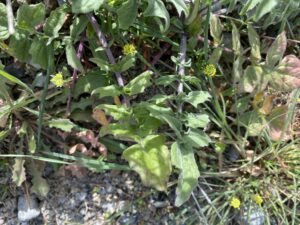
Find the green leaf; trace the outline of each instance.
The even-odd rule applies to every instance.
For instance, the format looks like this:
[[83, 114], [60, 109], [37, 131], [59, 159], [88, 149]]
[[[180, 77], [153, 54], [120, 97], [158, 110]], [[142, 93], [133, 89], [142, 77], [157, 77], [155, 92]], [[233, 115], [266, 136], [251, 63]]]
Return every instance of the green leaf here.
[[103, 136], [107, 134], [111, 134], [118, 138], [122, 140], [122, 139], [126, 140], [130, 139], [131, 140], [138, 141], [140, 140], [140, 136], [137, 130], [137, 127], [126, 122], [121, 124], [113, 123], [108, 125], [108, 127], [102, 127], [100, 132], [101, 136]]
[[60, 129], [67, 132], [71, 132], [73, 128], [75, 128], [79, 127], [68, 119], [52, 119], [50, 120], [46, 122], [45, 121], [45, 125], [49, 126], [51, 128], [55, 128]]
[[11, 75], [4, 71], [5, 70], [0, 69], [0, 76], [1, 76], [14, 83], [19, 85], [27, 90], [32, 93], [32, 91], [27, 85], [17, 78]]
[[234, 51], [235, 54], [237, 55], [241, 55], [243, 51], [243, 49], [241, 45], [240, 38], [240, 33], [235, 24], [232, 21], [232, 47]]
[[251, 93], [255, 90], [257, 91], [261, 91], [265, 89], [267, 85], [268, 81], [268, 77], [264, 72], [261, 66], [253, 66], [251, 65], [246, 68], [238, 86], [238, 90], [241, 92], [246, 92]]
[[200, 114], [188, 113], [185, 117], [186, 123], [187, 121], [187, 126], [191, 128], [202, 128], [206, 127], [209, 122], [210, 122], [209, 117], [209, 116], [204, 114]]
[[223, 48], [222, 47], [218, 47], [214, 49], [210, 57], [208, 62], [209, 64], [213, 64], [216, 65], [219, 61], [221, 57], [223, 52]]
[[183, 98], [183, 100], [186, 102], [190, 102], [188, 103], [192, 104], [196, 109], [199, 104], [203, 103], [211, 98], [211, 96], [208, 92], [204, 91], [191, 91], [193, 92], [188, 92], [190, 93]]
[[72, 0], [72, 12], [75, 13], [88, 13], [99, 9], [100, 7], [104, 2], [104, 0]]
[[29, 171], [32, 177], [32, 191], [37, 194], [37, 195], [42, 197], [46, 197], [49, 191], [49, 186], [47, 182], [42, 176], [45, 165], [45, 163], [41, 161], [38, 161], [34, 162], [32, 160], [30, 164], [29, 162]]
[[240, 119], [239, 121], [241, 125], [247, 128], [248, 135], [251, 136], [256, 136], [261, 135], [261, 132], [265, 129], [267, 124], [266, 123], [262, 118], [262, 117], [255, 109], [254, 111], [246, 112], [240, 115]]
[[147, 105], [146, 107], [148, 111], [149, 111], [151, 116], [160, 120], [163, 122], [167, 123], [175, 132], [178, 137], [181, 137], [181, 133], [180, 135], [182, 125], [179, 119], [177, 119], [171, 109], [157, 106], [155, 105]]
[[[44, 69], [47, 69], [48, 67], [48, 58], [49, 54], [52, 54], [48, 51], [47, 44], [47, 40], [40, 38], [36, 37], [33, 41], [29, 50], [30, 55], [31, 53], [32, 59], [32, 63], [35, 63], [39, 65]], [[54, 58], [54, 56], [51, 57]]]
[[240, 14], [241, 15], [243, 15], [254, 8], [257, 4], [261, 2], [261, 0], [248, 0], [246, 4], [244, 4], [244, 6], [241, 11]]
[[191, 129], [188, 133], [183, 136], [183, 141], [186, 143], [184, 144], [190, 146], [194, 148], [198, 148], [208, 146], [208, 145], [211, 141], [209, 137], [202, 131], [195, 129]]
[[141, 143], [133, 145], [124, 151], [123, 156], [129, 163], [130, 167], [139, 174], [144, 185], [154, 187], [160, 191], [166, 191], [167, 187], [167, 182], [171, 173], [171, 165], [170, 154], [166, 145], [165, 144], [165, 137], [158, 135], [150, 135], [143, 140], [141, 140]]
[[8, 38], [9, 37], [8, 26], [7, 17], [6, 6], [2, 3], [0, 3], [0, 16], [1, 14], [0, 21], [0, 40], [4, 40]]
[[182, 14], [183, 12], [184, 14], [187, 18], [189, 11], [187, 5], [186, 5], [184, 0], [167, 0], [167, 2], [171, 2], [175, 7], [177, 11], [179, 16], [183, 15]]
[[259, 5], [257, 9], [256, 10], [254, 17], [254, 21], [257, 22], [262, 17], [266, 14], [272, 11], [272, 9], [280, 2], [277, 0], [262, 0]]
[[45, 7], [43, 3], [38, 3], [40, 4], [32, 4], [30, 5], [26, 4], [22, 4], [18, 10], [17, 13], [17, 25], [21, 28], [30, 31], [31, 33], [35, 32], [35, 27], [43, 23], [45, 16]]
[[17, 32], [12, 36], [10, 37], [9, 46], [10, 49], [12, 49], [12, 53], [14, 57], [23, 62], [28, 62], [30, 59], [29, 49], [30, 49], [32, 41], [29, 39], [28, 38], [29, 33]]
[[84, 72], [84, 69], [81, 63], [76, 54], [76, 52], [74, 48], [70, 42], [68, 44], [67, 42], [66, 49], [66, 54], [68, 65], [69, 65], [73, 68], [81, 72]]
[[59, 30], [61, 29], [66, 19], [66, 13], [63, 11], [66, 9], [62, 8], [58, 8], [53, 11], [52, 11], [45, 24], [44, 29], [45, 34], [51, 37], [57, 37], [58, 35]]
[[102, 104], [95, 107], [104, 110], [106, 114], [110, 115], [111, 116], [116, 120], [119, 120], [129, 118], [131, 116], [132, 112], [130, 109], [122, 105], [123, 106], [111, 105], [106, 104]]
[[251, 25], [248, 25], [248, 36], [251, 48], [251, 55], [255, 62], [256, 61], [260, 61], [261, 57], [260, 50], [260, 40], [258, 35]]
[[180, 174], [178, 180], [178, 184], [176, 190], [176, 195], [175, 204], [178, 208], [180, 206], [189, 199], [191, 194], [193, 190], [196, 186], [198, 182], [198, 179], [200, 175], [198, 167], [194, 156], [194, 152], [191, 146], [180, 144], [176, 142], [172, 144], [171, 150], [171, 154], [172, 164], [178, 168], [179, 170], [180, 168]]
[[150, 99], [149, 98], [149, 102], [155, 102], [156, 105], [157, 103], [157, 105], [165, 103], [167, 100], [171, 100], [175, 97], [173, 95], [167, 96], [168, 95], [158, 94], [154, 96]]
[[33, 154], [34, 152], [35, 154], [36, 148], [36, 144], [35, 137], [33, 131], [31, 127], [29, 127], [27, 128], [27, 132], [28, 148], [29, 152]]
[[170, 24], [170, 17], [168, 12], [162, 0], [151, 0], [153, 1], [148, 1], [148, 5], [145, 11], [144, 12], [144, 16], [147, 17], [152, 16], [161, 18], [165, 21], [165, 25], [163, 30], [164, 32], [169, 28]]
[[148, 70], [139, 75], [129, 82], [124, 88], [124, 92], [130, 96], [135, 95], [139, 93], [145, 92], [144, 91], [145, 89], [151, 85], [150, 78], [151, 80], [151, 74], [152, 76], [153, 72]]
[[74, 98], [78, 98], [81, 94], [86, 93], [90, 94], [91, 92], [97, 88], [105, 86], [108, 84], [108, 80], [106, 76], [105, 78], [104, 72], [98, 69], [95, 69], [88, 72], [88, 73], [83, 76], [79, 76], [79, 77], [75, 85], [73, 96]]
[[22, 184], [26, 179], [25, 168], [24, 166], [25, 160], [21, 158], [16, 158], [15, 161], [15, 163], [13, 167], [12, 175], [12, 179], [16, 184], [17, 186], [21, 186]]
[[230, 111], [232, 111], [239, 114], [243, 113], [249, 108], [249, 104], [251, 101], [251, 97], [252, 96], [248, 95], [247, 96], [239, 98], [232, 106]]
[[119, 61], [118, 60], [117, 64], [113, 65], [112, 70], [113, 72], [117, 72], [121, 73], [127, 70], [135, 65], [135, 61], [136, 61], [134, 56], [129, 55], [124, 57]]
[[83, 15], [75, 17], [73, 21], [71, 26], [70, 27], [70, 35], [73, 40], [76, 40], [81, 33], [83, 32], [87, 25], [89, 21], [85, 15]]
[[243, 64], [245, 60], [245, 58], [241, 55], [239, 55], [235, 60], [233, 64], [232, 74], [233, 76], [233, 83], [235, 83], [239, 82], [243, 75]]
[[191, 23], [195, 24], [198, 17], [197, 17], [201, 3], [201, 0], [195, 0], [193, 4], [192, 6], [191, 4], [191, 8], [188, 16], [186, 20], [185, 19], [185, 24], [188, 25], [193, 24]]
[[118, 21], [120, 29], [124, 29], [125, 30], [129, 28], [134, 22], [137, 16], [138, 10], [138, 4], [137, 0], [128, 0], [124, 2], [123, 3], [117, 10], [118, 20]]
[[108, 63], [107, 60], [105, 60], [101, 58], [97, 57], [99, 58], [90, 58], [89, 60], [94, 63], [98, 65], [97, 66], [102, 70], [107, 71], [112, 71], [113, 69], [113, 65]]
[[163, 85], [165, 87], [178, 80], [178, 76], [174, 75], [164, 75], [166, 76], [161, 76], [155, 80], [155, 83], [158, 85]]
[[276, 66], [274, 65], [279, 62], [282, 58], [285, 52], [287, 45], [287, 40], [285, 32], [282, 32], [282, 33], [278, 35], [274, 42], [272, 44], [267, 53], [266, 62], [268, 66], [272, 67]]
[[222, 33], [222, 25], [220, 20], [217, 16], [213, 14], [212, 16], [211, 14], [210, 23], [210, 33], [214, 40], [215, 45], [219, 45], [221, 43]]
[[121, 94], [122, 94], [121, 88], [116, 85], [108, 85], [110, 86], [102, 87], [98, 88], [93, 91], [92, 94], [93, 95], [99, 94], [98, 95], [98, 97], [101, 98], [109, 96], [117, 96]]

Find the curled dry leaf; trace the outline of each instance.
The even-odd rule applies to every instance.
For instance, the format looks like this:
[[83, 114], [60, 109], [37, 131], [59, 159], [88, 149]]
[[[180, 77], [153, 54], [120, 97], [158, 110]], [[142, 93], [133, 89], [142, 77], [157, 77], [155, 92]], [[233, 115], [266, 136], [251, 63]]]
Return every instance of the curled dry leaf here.
[[101, 155], [106, 158], [108, 153], [107, 150], [106, 146], [100, 143], [99, 144], [98, 150]]
[[260, 176], [263, 172], [263, 170], [260, 166], [254, 165], [249, 165], [249, 166], [245, 168], [245, 172], [246, 172], [255, 177], [256, 177]]
[[95, 135], [93, 131], [89, 130], [81, 132], [80, 132], [75, 135], [80, 138], [83, 142], [88, 143], [90, 143], [94, 148], [97, 147], [98, 143], [97, 137], [95, 137]]
[[[98, 137], [95, 137], [94, 131], [88, 130], [76, 134], [82, 141], [86, 143], [90, 143], [91, 144], [93, 148], [97, 148], [98, 152], [103, 156], [106, 157], [107, 155], [107, 150], [106, 146], [101, 143], [98, 141]], [[96, 153], [92, 152], [91, 150], [87, 150], [86, 153], [82, 152], [85, 154], [87, 154], [90, 152], [94, 153], [92, 154], [94, 155], [88, 155], [95, 157], [96, 155]], [[78, 144], [78, 145], [82, 145], [85, 147], [83, 144]], [[77, 145], [76, 145], [71, 148], [73, 148]], [[83, 146], [79, 146], [80, 148]], [[75, 148], [75, 150], [74, 153], [76, 150]], [[79, 150], [81, 149], [76, 149]], [[70, 154], [72, 154], [71, 152]]]
[[92, 150], [88, 150], [84, 144], [77, 144], [75, 145], [69, 149], [69, 154], [73, 154], [77, 151], [79, 151], [83, 154], [90, 157], [94, 157], [96, 156], [96, 152], [95, 154]]

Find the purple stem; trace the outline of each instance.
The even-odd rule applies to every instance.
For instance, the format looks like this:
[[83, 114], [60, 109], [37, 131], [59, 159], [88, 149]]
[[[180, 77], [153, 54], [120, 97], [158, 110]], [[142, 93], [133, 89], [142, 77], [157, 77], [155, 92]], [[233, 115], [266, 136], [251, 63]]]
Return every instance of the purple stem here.
[[[180, 76], [184, 76], [185, 74], [185, 66], [184, 66], [186, 59], [187, 40], [187, 36], [184, 32], [181, 37], [180, 49], [179, 54], [179, 62], [178, 73]], [[178, 93], [182, 93], [183, 91], [183, 85], [180, 81], [178, 88]]]
[[[93, 15], [94, 14], [88, 13], [87, 16], [94, 29], [96, 32], [98, 38], [101, 44], [105, 51], [107, 56], [110, 63], [114, 65], [115, 63], [116, 65], [116, 61], [113, 55], [111, 50], [108, 46], [108, 44], [104, 35], [101, 31], [96, 19]], [[118, 72], [116, 72], [115, 75], [119, 86], [123, 87], [124, 86], [124, 82], [122, 77], [120, 73]]]
[[[74, 89], [76, 81], [77, 81], [78, 77], [78, 71], [75, 69], [73, 69], [72, 80], [70, 89], [70, 93], [68, 97], [66, 112], [67, 117], [70, 114], [71, 108], [72, 93]], [[76, 55], [79, 60], [81, 59], [83, 52], [84, 46], [83, 42], [83, 38], [80, 41], [78, 46]], [[85, 31], [83, 34], [82, 32], [82, 37], [86, 37], [85, 36]]]

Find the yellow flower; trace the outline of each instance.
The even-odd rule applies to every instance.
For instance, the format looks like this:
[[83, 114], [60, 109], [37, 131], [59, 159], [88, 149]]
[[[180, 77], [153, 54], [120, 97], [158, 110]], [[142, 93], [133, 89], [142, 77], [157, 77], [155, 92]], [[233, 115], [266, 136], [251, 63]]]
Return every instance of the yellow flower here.
[[299, 99], [298, 97], [297, 102], [300, 103], [300, 98]]
[[263, 199], [259, 194], [255, 194], [253, 197], [253, 201], [254, 200], [256, 204], [261, 205], [263, 203]]
[[208, 64], [204, 69], [204, 74], [208, 76], [212, 77], [216, 75], [216, 69], [215, 65], [211, 64]]
[[58, 73], [56, 74], [52, 77], [51, 81], [54, 85], [58, 87], [62, 87], [64, 84], [63, 74], [62, 73]]
[[231, 205], [233, 208], [238, 209], [239, 208], [241, 203], [239, 199], [235, 197], [231, 200], [230, 206]]
[[134, 45], [132, 44], [125, 44], [123, 47], [123, 54], [126, 55], [134, 55], [136, 53], [136, 49]]

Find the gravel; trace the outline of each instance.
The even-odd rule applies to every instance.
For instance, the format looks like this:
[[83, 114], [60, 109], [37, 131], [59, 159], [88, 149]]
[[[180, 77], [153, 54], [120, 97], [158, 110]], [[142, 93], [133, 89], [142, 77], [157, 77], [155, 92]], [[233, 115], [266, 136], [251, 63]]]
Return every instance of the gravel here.
[[36, 198], [32, 196], [27, 197], [23, 196], [20, 196], [18, 200], [18, 220], [21, 222], [25, 222], [33, 219], [39, 216], [41, 212]]

